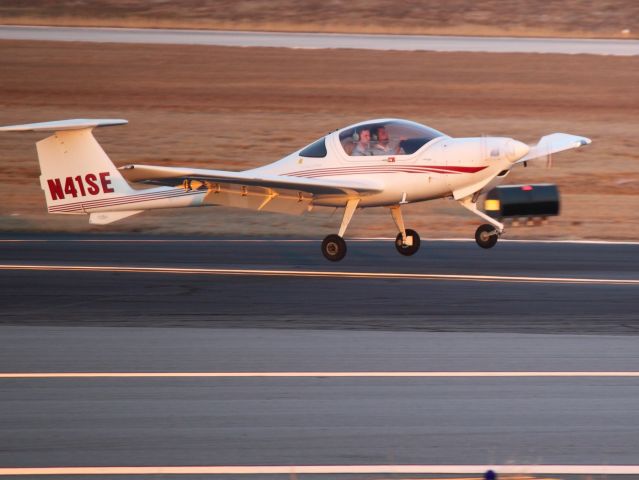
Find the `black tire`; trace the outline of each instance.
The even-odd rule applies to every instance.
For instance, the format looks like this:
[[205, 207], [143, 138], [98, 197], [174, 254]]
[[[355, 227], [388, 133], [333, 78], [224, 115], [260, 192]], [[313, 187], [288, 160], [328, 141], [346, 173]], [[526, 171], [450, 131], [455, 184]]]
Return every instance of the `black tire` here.
[[496, 227], [488, 224], [483, 224], [478, 227], [475, 234], [475, 239], [477, 243], [481, 248], [488, 249], [494, 247], [498, 240], [499, 236]]
[[346, 254], [347, 250], [346, 243], [343, 238], [335, 234], [328, 235], [323, 241], [321, 247], [322, 253], [327, 260], [335, 262], [343, 259]]
[[401, 232], [396, 237], [395, 245], [398, 252], [403, 255], [408, 256], [414, 255], [420, 248], [420, 239], [419, 234], [415, 231], [411, 229], [406, 229], [406, 234], [407, 238], [412, 237], [412, 246], [403, 245]]

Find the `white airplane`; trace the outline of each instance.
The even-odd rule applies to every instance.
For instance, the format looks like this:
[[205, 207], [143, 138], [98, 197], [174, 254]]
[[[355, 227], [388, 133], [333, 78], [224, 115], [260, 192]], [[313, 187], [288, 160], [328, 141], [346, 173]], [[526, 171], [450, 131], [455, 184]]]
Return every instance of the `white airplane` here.
[[591, 143], [589, 138], [560, 133], [543, 136], [535, 147], [512, 139], [499, 137], [452, 138], [436, 130], [411, 121], [396, 119], [378, 119], [366, 121], [337, 130], [272, 164], [240, 172], [179, 167], [127, 165], [117, 169], [93, 136], [92, 130], [97, 127], [127, 124], [123, 119], [75, 119], [0, 127], [0, 131], [50, 131], [54, 134], [36, 143], [41, 172], [40, 180], [50, 214], [88, 214], [92, 224], [107, 224], [150, 209], [218, 205], [292, 214], [302, 214], [316, 206], [345, 208], [338, 234], [327, 235], [322, 244], [322, 253], [328, 260], [339, 261], [345, 256], [347, 247], [343, 237], [357, 208], [388, 207], [399, 232], [395, 244], [399, 253], [408, 256], [418, 252], [421, 237], [414, 230], [405, 228], [401, 210], [402, 205], [434, 199], [450, 197], [486, 222], [477, 228], [475, 238], [479, 247], [492, 248], [504, 230], [504, 225], [478, 209], [478, 197], [502, 182], [515, 165]]

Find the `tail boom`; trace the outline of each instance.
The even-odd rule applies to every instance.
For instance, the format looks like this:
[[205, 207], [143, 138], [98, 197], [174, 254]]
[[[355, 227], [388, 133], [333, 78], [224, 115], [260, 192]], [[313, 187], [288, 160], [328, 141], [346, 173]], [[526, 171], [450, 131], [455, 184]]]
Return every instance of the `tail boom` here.
[[48, 207], [49, 213], [70, 214], [83, 214], [101, 212], [121, 212], [134, 210], [141, 211], [154, 209], [188, 207], [201, 205], [208, 191], [188, 191], [180, 187], [158, 187], [137, 191], [131, 194], [120, 195], [98, 200], [82, 200]]

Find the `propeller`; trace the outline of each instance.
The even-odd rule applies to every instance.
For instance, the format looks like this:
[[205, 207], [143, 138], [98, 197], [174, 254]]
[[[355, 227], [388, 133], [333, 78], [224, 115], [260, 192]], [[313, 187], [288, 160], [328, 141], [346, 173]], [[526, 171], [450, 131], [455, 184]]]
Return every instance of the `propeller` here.
[[525, 163], [530, 160], [540, 159], [541, 160], [546, 159], [546, 164], [547, 168], [552, 168], [552, 154], [579, 147], [592, 143], [589, 138], [561, 133], [552, 133], [541, 138], [537, 145], [529, 146], [529, 152], [514, 163]]

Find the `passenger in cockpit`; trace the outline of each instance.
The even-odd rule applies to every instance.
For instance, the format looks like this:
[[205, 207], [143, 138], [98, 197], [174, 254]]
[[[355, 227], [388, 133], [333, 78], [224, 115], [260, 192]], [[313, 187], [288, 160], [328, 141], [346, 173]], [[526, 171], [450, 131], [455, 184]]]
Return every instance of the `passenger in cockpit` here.
[[372, 155], [392, 155], [397, 154], [404, 153], [399, 143], [391, 142], [390, 137], [385, 127], [386, 126], [378, 126], [375, 133], [378, 141], [372, 143], [371, 152]]
[[352, 156], [364, 156], [371, 155], [370, 146], [370, 140], [371, 138], [370, 129], [366, 127], [361, 129], [358, 133], [358, 140], [356, 145], [351, 153]]

